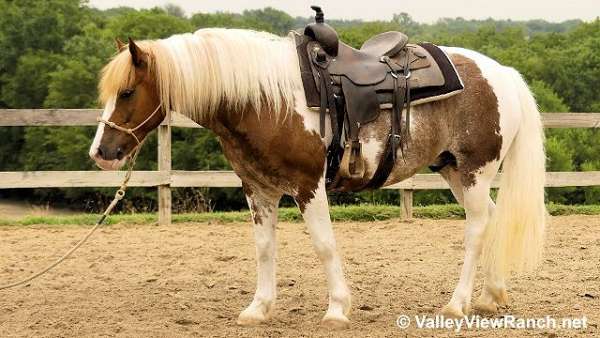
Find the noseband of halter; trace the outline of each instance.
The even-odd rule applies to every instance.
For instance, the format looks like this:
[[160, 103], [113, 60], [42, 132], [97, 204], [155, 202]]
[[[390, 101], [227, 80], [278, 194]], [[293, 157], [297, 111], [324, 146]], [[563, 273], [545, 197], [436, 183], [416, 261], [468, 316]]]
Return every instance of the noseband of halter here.
[[105, 124], [109, 127], [125, 133], [131, 135], [139, 146], [141, 142], [135, 134], [135, 130], [136, 131], [144, 125], [158, 113], [162, 104], [161, 101], [155, 109], [144, 121], [139, 124], [134, 128], [126, 128], [118, 125], [111, 121], [106, 120], [101, 117], [97, 117], [97, 122]]

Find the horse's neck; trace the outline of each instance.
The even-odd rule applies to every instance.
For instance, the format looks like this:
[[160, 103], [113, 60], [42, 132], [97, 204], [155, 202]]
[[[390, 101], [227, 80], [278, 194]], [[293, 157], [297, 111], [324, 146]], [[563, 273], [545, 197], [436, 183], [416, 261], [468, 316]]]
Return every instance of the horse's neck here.
[[263, 114], [266, 116], [260, 116], [254, 111], [250, 109], [242, 109], [234, 111], [230, 109], [220, 109], [217, 115], [210, 119], [203, 121], [206, 126], [222, 138], [226, 138], [239, 137], [256, 139], [257, 138], [262, 138], [267, 134], [272, 135], [276, 133], [277, 129], [272, 117], [268, 114]]
[[[259, 150], [269, 151], [269, 147], [277, 146], [284, 148], [297, 136], [303, 138], [308, 138], [316, 133], [312, 130], [307, 130], [305, 117], [295, 112], [276, 112], [265, 110], [258, 113], [252, 109], [242, 109], [238, 111], [234, 111], [223, 109], [210, 121], [206, 121], [203, 125], [217, 134], [222, 140], [226, 140], [231, 143], [246, 142], [251, 144]], [[288, 151], [294, 151], [292, 148]], [[266, 149], [258, 149], [262, 147]]]

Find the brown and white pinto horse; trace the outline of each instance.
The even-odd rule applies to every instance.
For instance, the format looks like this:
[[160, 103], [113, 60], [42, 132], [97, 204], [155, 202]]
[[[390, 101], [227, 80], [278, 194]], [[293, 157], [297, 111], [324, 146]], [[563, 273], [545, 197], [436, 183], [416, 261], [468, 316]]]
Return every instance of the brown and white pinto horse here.
[[[241, 180], [253, 216], [257, 257], [257, 288], [252, 303], [239, 315], [238, 324], [256, 324], [268, 320], [276, 298], [275, 235], [278, 203], [283, 194], [292, 196], [301, 210], [317, 253], [325, 268], [329, 290], [329, 307], [323, 319], [326, 326], [347, 326], [351, 302], [350, 290], [345, 280], [332, 229], [324, 180], [326, 148], [331, 139], [331, 131], [323, 138], [319, 137], [319, 113], [306, 108], [294, 40], [246, 30], [203, 29], [191, 34], [176, 35], [164, 40], [146, 41], [119, 46], [119, 52], [104, 69], [99, 87], [101, 101], [106, 105], [102, 118], [126, 129], [135, 129], [135, 137], [100, 123], [89, 154], [102, 169], [119, 169], [137, 145], [136, 138], [142, 140], [161, 123], [167, 110], [178, 111], [214, 132], [219, 138], [226, 156]], [[444, 48], [464, 81], [464, 92], [445, 100], [413, 106], [410, 124], [411, 136], [404, 153], [405, 161], [398, 161], [385, 185], [394, 184], [413, 175], [422, 168], [431, 165], [442, 166], [441, 173], [466, 212], [465, 257], [458, 283], [449, 302], [442, 310], [445, 315], [462, 316], [469, 313], [476, 269], [482, 252], [485, 280], [481, 295], [476, 305], [480, 310], [493, 311], [507, 302], [505, 280], [511, 272], [533, 268], [540, 261], [545, 223], [543, 130], [534, 98], [518, 72], [475, 52], [457, 48]], [[382, 113], [377, 121], [362, 128], [363, 152], [367, 165], [365, 181], [370, 179], [379, 161], [390, 121], [389, 114]], [[490, 186], [502, 163], [504, 172], [496, 203], [490, 198]]]

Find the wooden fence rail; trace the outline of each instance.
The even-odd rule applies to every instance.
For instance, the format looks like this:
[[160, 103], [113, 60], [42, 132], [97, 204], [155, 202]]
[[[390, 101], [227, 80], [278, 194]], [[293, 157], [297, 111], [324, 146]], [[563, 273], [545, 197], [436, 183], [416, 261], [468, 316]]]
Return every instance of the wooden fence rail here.
[[[171, 188], [182, 187], [241, 187], [241, 180], [232, 171], [187, 171], [171, 170], [171, 127], [202, 128], [198, 124], [179, 114], [173, 112], [158, 129], [158, 171], [134, 171], [129, 185], [140, 187], [157, 187], [159, 206], [159, 224], [171, 224]], [[0, 189], [27, 188], [86, 187], [98, 187], [119, 186], [123, 179], [125, 172], [85, 171], [22, 171], [18, 172], [0, 172]], [[97, 126], [96, 118], [102, 111], [96, 109], [0, 109], [0, 127], [37, 126]], [[413, 190], [449, 189], [447, 183], [437, 174], [418, 174], [413, 177], [383, 189], [400, 189], [401, 195], [402, 215], [407, 218], [412, 218]], [[544, 113], [542, 117], [545, 128], [600, 128], [600, 113]], [[591, 186], [600, 185], [600, 171], [588, 172], [547, 172], [546, 187]], [[498, 186], [499, 174], [493, 183], [494, 188]]]

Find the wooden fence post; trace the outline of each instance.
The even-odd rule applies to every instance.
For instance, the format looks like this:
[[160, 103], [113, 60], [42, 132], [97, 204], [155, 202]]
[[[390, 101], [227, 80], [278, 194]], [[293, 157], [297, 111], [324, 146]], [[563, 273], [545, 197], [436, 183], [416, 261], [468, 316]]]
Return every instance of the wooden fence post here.
[[414, 191], [410, 189], [401, 189], [400, 192], [401, 217], [401, 219], [408, 220], [412, 219], [413, 217], [413, 193]]
[[[167, 173], [167, 177], [170, 177], [171, 167], [171, 114], [169, 111], [164, 119], [168, 122], [165, 124], [161, 124], [158, 128], [158, 171]], [[170, 184], [158, 185], [158, 225], [171, 225], [172, 203], [172, 197]]]

